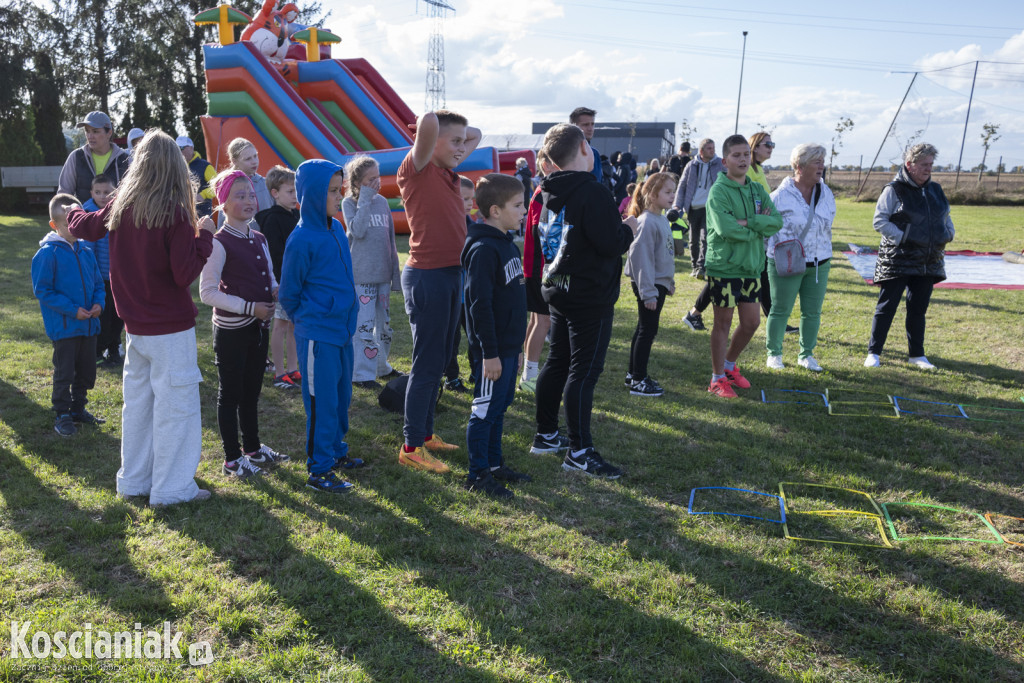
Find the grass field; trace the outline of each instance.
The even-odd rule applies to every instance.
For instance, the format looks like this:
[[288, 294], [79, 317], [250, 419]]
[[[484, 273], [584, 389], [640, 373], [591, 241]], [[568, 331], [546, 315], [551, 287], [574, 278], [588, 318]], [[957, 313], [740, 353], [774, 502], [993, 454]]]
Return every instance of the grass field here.
[[[297, 460], [250, 486], [221, 477], [209, 309], [201, 305], [198, 325], [205, 450], [197, 478], [215, 494], [209, 502], [155, 509], [114, 496], [114, 477], [119, 464], [120, 376], [102, 370], [89, 408], [109, 419], [105, 426], [64, 440], [52, 431], [49, 349], [29, 280], [29, 262], [45, 229], [43, 219], [4, 216], [0, 288], [0, 680], [413, 681], [1024, 681], [1024, 555], [1020, 546], [944, 541], [893, 541], [893, 549], [787, 540], [779, 524], [746, 518], [686, 514], [691, 487], [723, 486], [777, 494], [780, 482], [813, 483], [868, 491], [881, 503], [914, 502], [1024, 518], [1024, 412], [1024, 360], [1024, 291], [936, 290], [929, 315], [927, 354], [941, 368], [930, 375], [907, 367], [899, 314], [880, 370], [862, 368], [875, 294], [840, 255], [835, 258], [816, 356], [827, 371], [816, 377], [796, 366], [796, 340], [787, 336], [784, 372], [765, 370], [763, 325], [740, 362], [755, 387], [730, 403], [708, 396], [709, 333], [692, 333], [679, 322], [700, 287], [679, 260], [678, 294], [667, 302], [650, 369], [667, 390], [663, 399], [631, 398], [621, 385], [636, 311], [625, 280], [606, 370], [598, 386], [593, 432], [601, 452], [628, 473], [612, 483], [561, 472], [557, 458], [528, 454], [533, 432], [531, 397], [520, 393], [506, 421], [505, 453], [510, 464], [534, 477], [506, 504], [463, 491], [465, 453], [449, 458], [453, 473], [441, 476], [403, 469], [397, 462], [402, 421], [378, 408], [370, 391], [355, 390], [349, 439], [354, 454], [369, 460], [350, 495], [332, 497], [304, 488], [302, 399], [266, 387], [261, 404], [261, 438]], [[14, 660], [7, 629], [11, 620], [33, 622], [30, 631], [157, 629], [168, 620], [181, 635], [182, 660]], [[854, 402], [867, 416], [829, 416], [822, 407], [760, 402], [760, 388], [826, 391], [835, 396], [899, 396], [985, 405], [994, 423], [922, 416], [891, 419], [891, 409]], [[865, 506], [857, 495], [787, 483], [790, 535], [880, 544], [873, 517], [795, 514], [794, 510]], [[1024, 248], [1021, 209], [956, 207], [957, 248], [996, 251]], [[982, 535], [979, 518], [929, 508], [892, 506], [899, 535]], [[869, 205], [842, 201], [833, 236], [837, 253], [849, 242], [876, 243]], [[437, 432], [462, 446], [470, 398], [444, 395]], [[752, 495], [706, 490], [696, 504], [770, 516], [772, 506]], [[396, 366], [407, 370], [410, 343], [400, 295], [393, 296]], [[189, 667], [185, 645], [209, 641], [216, 659], [207, 666]], [[1024, 543], [1024, 525], [997, 517], [1010, 539]]]

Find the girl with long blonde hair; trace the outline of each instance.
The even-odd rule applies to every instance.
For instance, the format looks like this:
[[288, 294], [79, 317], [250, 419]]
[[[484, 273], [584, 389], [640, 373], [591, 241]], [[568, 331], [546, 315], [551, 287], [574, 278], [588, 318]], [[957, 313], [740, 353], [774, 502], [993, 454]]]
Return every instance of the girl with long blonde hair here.
[[194, 201], [196, 187], [174, 139], [159, 130], [150, 130], [135, 148], [133, 160], [112, 201], [100, 211], [88, 214], [79, 207], [68, 207], [69, 228], [76, 237], [93, 241], [109, 234], [111, 289], [118, 314], [124, 321], [127, 335], [123, 382], [121, 467], [117, 474], [117, 493], [122, 496], [148, 496], [151, 505], [172, 504], [209, 498], [210, 492], [198, 488], [194, 478], [201, 452], [201, 421], [198, 383], [203, 379], [197, 364], [195, 321], [197, 311], [189, 289], [211, 254], [214, 223], [209, 217], [197, 218]]

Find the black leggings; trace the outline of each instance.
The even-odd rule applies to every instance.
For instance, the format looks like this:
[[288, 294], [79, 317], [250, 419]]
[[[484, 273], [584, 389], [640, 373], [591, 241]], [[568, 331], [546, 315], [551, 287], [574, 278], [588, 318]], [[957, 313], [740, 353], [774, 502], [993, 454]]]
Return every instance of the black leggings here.
[[267, 329], [257, 320], [242, 328], [223, 328], [213, 325], [214, 350], [219, 380], [217, 400], [218, 425], [225, 450], [225, 461], [234, 462], [241, 454], [238, 433], [240, 426], [242, 435], [242, 447], [245, 453], [251, 453], [259, 450], [261, 445], [258, 433], [258, 402], [262, 387], [269, 336]]
[[661, 311], [667, 294], [667, 288], [661, 285], [655, 285], [658, 293], [656, 308], [652, 310], [646, 308], [635, 283], [631, 283], [638, 305], [638, 319], [636, 328], [632, 339], [629, 366], [629, 374], [636, 380], [640, 380], [648, 376], [648, 364], [653, 343], [658, 331]]

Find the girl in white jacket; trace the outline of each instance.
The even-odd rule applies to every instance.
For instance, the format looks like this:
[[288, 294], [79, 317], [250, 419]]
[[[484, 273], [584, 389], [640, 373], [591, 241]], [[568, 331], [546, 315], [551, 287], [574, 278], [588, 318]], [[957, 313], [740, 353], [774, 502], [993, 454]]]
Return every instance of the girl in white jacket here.
[[[798, 295], [800, 299], [799, 351], [798, 365], [815, 372], [823, 370], [813, 355], [817, 342], [822, 307], [830, 270], [832, 226], [836, 211], [834, 196], [822, 180], [826, 150], [818, 144], [800, 144], [790, 155], [795, 175], [786, 178], [770, 196], [783, 219], [783, 228], [766, 241], [768, 272], [773, 300], [766, 328], [767, 368], [783, 370], [782, 351], [786, 326]], [[779, 243], [799, 238], [803, 246], [806, 268], [802, 274], [780, 276], [776, 268], [775, 251]]]

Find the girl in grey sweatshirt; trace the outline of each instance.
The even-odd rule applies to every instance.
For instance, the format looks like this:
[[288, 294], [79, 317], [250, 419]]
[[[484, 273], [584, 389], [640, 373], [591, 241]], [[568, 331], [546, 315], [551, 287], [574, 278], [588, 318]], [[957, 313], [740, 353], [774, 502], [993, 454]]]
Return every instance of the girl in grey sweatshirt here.
[[346, 165], [345, 174], [349, 181], [347, 195], [342, 204], [342, 211], [350, 245], [358, 306], [356, 330], [353, 336], [354, 365], [352, 379], [354, 384], [368, 388], [376, 385], [376, 378], [390, 376], [394, 371], [388, 360], [393, 335], [389, 313], [390, 291], [400, 291], [400, 270], [390, 206], [387, 200], [379, 194], [380, 182], [379, 166], [375, 160], [365, 155], [353, 159]]
[[677, 180], [675, 174], [660, 172], [647, 177], [636, 189], [629, 210], [630, 215], [638, 216], [639, 229], [627, 255], [625, 273], [631, 278], [638, 305], [638, 323], [632, 339], [629, 368], [626, 379], [632, 395], [660, 397], [664, 390], [648, 373], [648, 363], [653, 342], [658, 330], [660, 315], [666, 295], [674, 294], [675, 251], [670, 225], [663, 212], [672, 206]]

